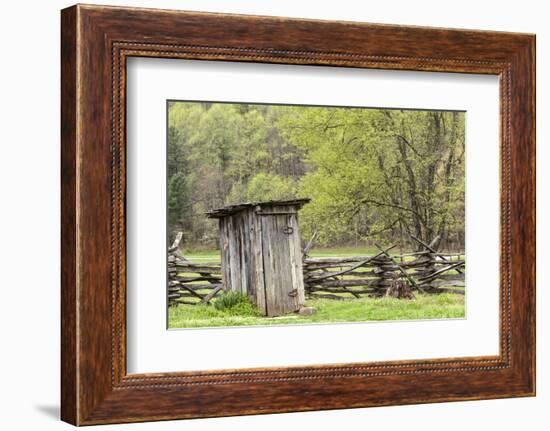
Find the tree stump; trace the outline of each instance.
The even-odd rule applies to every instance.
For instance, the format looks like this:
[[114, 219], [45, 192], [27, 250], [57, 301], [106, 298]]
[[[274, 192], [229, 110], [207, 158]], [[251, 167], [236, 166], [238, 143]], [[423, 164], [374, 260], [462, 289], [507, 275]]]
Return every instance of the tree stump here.
[[415, 297], [410, 288], [409, 284], [404, 280], [392, 280], [388, 288], [387, 288], [385, 296], [392, 297], [400, 299], [404, 299], [415, 300]]

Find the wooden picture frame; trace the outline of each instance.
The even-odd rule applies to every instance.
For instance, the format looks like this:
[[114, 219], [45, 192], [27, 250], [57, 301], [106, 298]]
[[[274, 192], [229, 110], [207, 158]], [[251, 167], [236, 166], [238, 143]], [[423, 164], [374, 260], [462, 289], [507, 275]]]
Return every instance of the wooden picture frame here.
[[[535, 35], [371, 24], [78, 5], [62, 11], [61, 41], [62, 173], [62, 239], [61, 416], [64, 421], [80, 425], [360, 407], [527, 396], [535, 395]], [[496, 356], [274, 368], [128, 375], [126, 371], [125, 274], [125, 64], [130, 56], [334, 66], [383, 69], [491, 74], [500, 76], [501, 197], [500, 240], [500, 354]]]

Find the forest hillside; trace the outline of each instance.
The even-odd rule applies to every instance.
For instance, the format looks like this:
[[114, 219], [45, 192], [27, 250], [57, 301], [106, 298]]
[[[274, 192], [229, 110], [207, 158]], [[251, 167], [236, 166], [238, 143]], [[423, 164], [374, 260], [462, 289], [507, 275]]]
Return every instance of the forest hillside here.
[[465, 112], [240, 104], [169, 101], [168, 106], [168, 226], [171, 239], [179, 230], [183, 232], [183, 243], [187, 249], [216, 248], [218, 238], [217, 221], [206, 218], [205, 211], [234, 203], [307, 197], [312, 200], [299, 212], [300, 231], [303, 241], [309, 239], [313, 232], [317, 232], [316, 245], [330, 247], [368, 245], [378, 241], [389, 241], [416, 247], [410, 236], [429, 241], [439, 235], [439, 248], [464, 249]]

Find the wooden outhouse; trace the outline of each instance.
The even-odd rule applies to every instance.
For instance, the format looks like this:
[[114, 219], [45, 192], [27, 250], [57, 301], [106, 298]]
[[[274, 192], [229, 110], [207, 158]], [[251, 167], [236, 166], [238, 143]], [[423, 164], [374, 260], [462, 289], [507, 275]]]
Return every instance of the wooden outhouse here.
[[219, 219], [222, 278], [225, 291], [236, 291], [247, 295], [265, 316], [276, 316], [300, 310], [305, 300], [300, 237], [298, 225], [298, 211], [310, 199], [296, 199], [294, 200], [256, 202], [233, 205], [207, 212], [208, 217]]

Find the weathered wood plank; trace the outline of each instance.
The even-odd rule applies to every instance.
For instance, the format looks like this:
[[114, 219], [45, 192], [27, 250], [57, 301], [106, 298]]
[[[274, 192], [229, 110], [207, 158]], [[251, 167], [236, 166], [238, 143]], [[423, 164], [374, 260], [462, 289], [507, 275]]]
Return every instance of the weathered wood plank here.
[[311, 280], [307, 282], [307, 286], [311, 287], [320, 286], [342, 287], [359, 286], [369, 286], [375, 283], [377, 283], [377, 279], [368, 279], [346, 280], [329, 280], [325, 279], [320, 281], [315, 280]]
[[449, 265], [441, 269], [436, 271], [430, 275], [419, 279], [418, 281], [421, 283], [427, 283], [427, 282], [436, 278], [443, 273], [457, 268], [465, 264], [459, 262], [455, 264]]
[[[344, 275], [346, 277], [367, 277], [376, 278], [377, 276], [374, 270], [367, 270], [365, 271], [355, 271], [349, 272]], [[335, 271], [324, 271], [318, 270], [320, 271], [304, 271], [304, 280], [307, 281], [315, 278], [321, 275], [329, 273], [333, 274], [333, 276], [339, 272]]]
[[249, 222], [252, 230], [251, 235], [251, 244], [253, 260], [253, 264], [250, 266], [253, 272], [254, 292], [256, 300], [255, 302], [258, 309], [267, 315], [266, 291], [265, 286], [264, 263], [262, 235], [262, 220], [258, 217], [254, 217], [251, 210], [249, 210]]
[[220, 284], [212, 290], [212, 291], [202, 298], [201, 302], [202, 304], [209, 303], [209, 301], [213, 299], [219, 291], [223, 289], [223, 285]]
[[194, 273], [217, 274], [221, 274], [221, 265], [193, 264], [181, 264], [179, 263], [175, 265], [179, 273]]
[[390, 250], [396, 246], [392, 246], [383, 251], [376, 255], [359, 262], [357, 264], [353, 265], [348, 269], [344, 270], [331, 274], [318, 277], [317, 280], [321, 280], [332, 276], [342, 275], [352, 271], [367, 264], [369, 262], [386, 253]]

